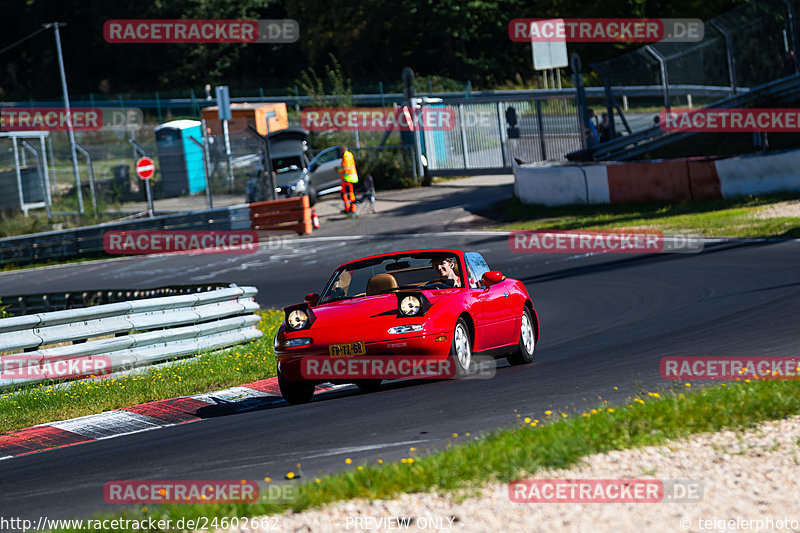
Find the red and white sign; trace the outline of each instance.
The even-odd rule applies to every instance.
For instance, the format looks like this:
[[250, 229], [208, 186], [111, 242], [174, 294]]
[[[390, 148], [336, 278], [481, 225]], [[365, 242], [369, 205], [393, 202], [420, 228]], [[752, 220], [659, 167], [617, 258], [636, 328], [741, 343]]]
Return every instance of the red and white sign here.
[[691, 110], [661, 110], [659, 125], [663, 131], [723, 132], [800, 132], [800, 110], [790, 108], [786, 109], [738, 108], [711, 108]]
[[704, 25], [700, 19], [595, 18], [575, 19], [544, 19], [520, 18], [511, 20], [508, 25], [508, 34], [511, 40], [517, 42], [682, 42], [698, 42], [704, 38]]
[[259, 25], [257, 20], [188, 20], [122, 19], [120, 20], [107, 20], [104, 24], [103, 30], [105, 40], [110, 43], [253, 43], [259, 38]]
[[104, 124], [103, 110], [96, 108], [72, 108], [69, 113], [63, 108], [2, 108], [0, 112], [0, 131], [68, 131], [70, 120], [74, 131], [96, 131], [101, 129]]
[[143, 180], [147, 180], [151, 179], [155, 172], [155, 168], [154, 161], [148, 157], [142, 157], [137, 161], [136, 166], [136, 172], [139, 178]]
[[305, 129], [311, 131], [389, 131], [393, 130], [404, 131], [413, 131], [420, 127], [429, 131], [449, 131], [454, 129], [456, 125], [456, 118], [455, 111], [449, 107], [429, 107], [411, 110], [407, 108], [307, 108], [301, 111], [301, 126]]
[[662, 358], [660, 362], [660, 372], [662, 379], [671, 380], [742, 380], [746, 379], [763, 380], [779, 380], [800, 379], [800, 360], [797, 356], [773, 357], [768, 356], [748, 357], [681, 357], [674, 356]]
[[223, 230], [211, 231], [199, 230], [193, 231], [189, 230], [167, 231], [134, 230], [130, 231], [114, 231], [106, 232], [104, 236], [104, 248], [107, 254], [122, 254], [126, 255], [168, 253], [230, 253], [239, 254], [256, 252], [259, 248], [259, 235], [254, 231], [227, 231]]

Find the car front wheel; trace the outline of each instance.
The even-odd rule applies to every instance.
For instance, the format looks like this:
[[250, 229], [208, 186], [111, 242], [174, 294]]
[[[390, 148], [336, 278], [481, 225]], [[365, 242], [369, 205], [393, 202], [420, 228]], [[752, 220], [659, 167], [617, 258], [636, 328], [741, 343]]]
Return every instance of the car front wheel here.
[[300, 404], [309, 402], [314, 394], [315, 388], [315, 384], [305, 381], [289, 381], [284, 378], [279, 368], [277, 373], [279, 388], [284, 399], [291, 404]]
[[314, 206], [318, 200], [318, 195], [317, 191], [313, 186], [309, 185], [306, 194], [308, 195], [309, 199], [309, 204], [310, 206]]
[[449, 359], [451, 363], [455, 366], [455, 377], [461, 377], [469, 375], [472, 361], [471, 340], [469, 329], [466, 322], [463, 318], [459, 318], [457, 322], [454, 330]]
[[535, 333], [533, 323], [529, 309], [525, 307], [522, 314], [522, 322], [519, 343], [514, 353], [506, 357], [508, 361], [511, 365], [517, 365], [526, 364], [532, 362], [534, 358], [535, 340]]

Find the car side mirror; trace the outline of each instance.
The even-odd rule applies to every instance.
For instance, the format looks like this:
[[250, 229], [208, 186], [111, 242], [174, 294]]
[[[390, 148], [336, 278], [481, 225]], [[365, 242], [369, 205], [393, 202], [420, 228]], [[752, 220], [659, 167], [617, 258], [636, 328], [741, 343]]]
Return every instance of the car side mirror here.
[[314, 172], [314, 171], [316, 167], [316, 163], [313, 163], [309, 165], [308, 170], [310, 172]]
[[504, 280], [505, 276], [499, 271], [489, 271], [484, 273], [481, 279], [483, 284], [483, 286], [487, 288]]
[[319, 295], [319, 294], [314, 293], [310, 293], [305, 296], [304, 300], [311, 306], [316, 306], [319, 301], [320, 296]]

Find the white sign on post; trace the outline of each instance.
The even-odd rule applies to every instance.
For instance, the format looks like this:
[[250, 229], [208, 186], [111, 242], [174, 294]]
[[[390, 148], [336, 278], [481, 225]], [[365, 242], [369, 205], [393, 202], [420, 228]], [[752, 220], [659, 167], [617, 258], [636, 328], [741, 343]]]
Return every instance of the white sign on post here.
[[566, 37], [564, 31], [558, 31], [554, 28], [564, 28], [564, 19], [554, 19], [546, 21], [540, 21], [531, 26], [531, 41], [534, 66], [535, 70], [543, 70], [566, 67], [569, 65], [567, 54]]

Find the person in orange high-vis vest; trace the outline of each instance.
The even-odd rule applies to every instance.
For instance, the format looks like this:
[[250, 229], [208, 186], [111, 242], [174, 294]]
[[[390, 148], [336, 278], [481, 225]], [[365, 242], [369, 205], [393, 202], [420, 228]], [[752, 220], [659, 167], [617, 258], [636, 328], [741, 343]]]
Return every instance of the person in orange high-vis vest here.
[[358, 181], [358, 176], [353, 155], [345, 146], [340, 146], [340, 155], [342, 158], [342, 166], [339, 170], [341, 181], [341, 191], [344, 204], [344, 212], [348, 214], [355, 214], [356, 210], [354, 186]]

